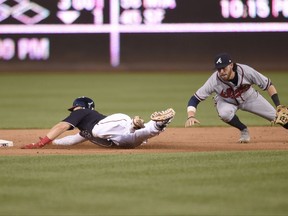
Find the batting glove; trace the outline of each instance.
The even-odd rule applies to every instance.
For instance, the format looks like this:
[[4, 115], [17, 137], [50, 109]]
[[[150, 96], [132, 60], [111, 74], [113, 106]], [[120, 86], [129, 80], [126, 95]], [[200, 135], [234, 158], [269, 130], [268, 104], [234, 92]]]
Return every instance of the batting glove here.
[[22, 146], [21, 149], [33, 149], [42, 148], [47, 144], [51, 142], [52, 140], [50, 139], [46, 136], [43, 138], [40, 137], [40, 141], [36, 143], [33, 143]]

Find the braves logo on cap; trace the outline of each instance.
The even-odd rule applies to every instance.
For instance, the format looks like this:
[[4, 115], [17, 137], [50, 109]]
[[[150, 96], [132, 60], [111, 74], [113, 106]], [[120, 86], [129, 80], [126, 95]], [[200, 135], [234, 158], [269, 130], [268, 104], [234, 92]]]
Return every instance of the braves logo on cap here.
[[228, 65], [232, 63], [232, 60], [229, 54], [225, 53], [222, 53], [218, 54], [215, 58], [214, 62], [216, 70], [217, 69], [224, 68]]
[[222, 59], [220, 57], [216, 62], [216, 64], [221, 64], [222, 63]]

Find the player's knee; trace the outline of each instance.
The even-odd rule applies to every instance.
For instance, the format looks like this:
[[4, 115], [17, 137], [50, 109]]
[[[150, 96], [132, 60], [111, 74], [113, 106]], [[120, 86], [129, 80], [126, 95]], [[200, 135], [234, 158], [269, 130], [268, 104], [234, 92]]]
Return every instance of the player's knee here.
[[217, 114], [219, 115], [219, 116], [222, 121], [227, 122], [231, 121], [231, 120], [235, 114], [234, 113], [234, 112], [227, 110], [223, 110]]

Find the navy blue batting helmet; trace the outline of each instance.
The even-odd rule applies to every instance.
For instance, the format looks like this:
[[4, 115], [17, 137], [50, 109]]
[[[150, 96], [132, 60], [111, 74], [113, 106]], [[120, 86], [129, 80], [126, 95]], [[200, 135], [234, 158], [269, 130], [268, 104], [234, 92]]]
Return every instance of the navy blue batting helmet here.
[[72, 107], [67, 110], [72, 111], [73, 111], [75, 107], [82, 107], [83, 109], [87, 109], [94, 110], [95, 106], [95, 104], [93, 100], [87, 97], [83, 96], [81, 97], [79, 97], [74, 100]]

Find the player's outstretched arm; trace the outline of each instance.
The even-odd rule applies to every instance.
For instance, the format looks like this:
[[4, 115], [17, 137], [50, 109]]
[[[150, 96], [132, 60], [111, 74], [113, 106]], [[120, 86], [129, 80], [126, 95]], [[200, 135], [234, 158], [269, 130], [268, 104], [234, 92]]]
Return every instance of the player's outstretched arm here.
[[87, 140], [87, 139], [83, 137], [78, 133], [74, 135], [69, 135], [62, 138], [53, 140], [52, 143], [52, 144], [57, 145], [73, 145], [81, 143]]
[[44, 138], [40, 138], [40, 141], [36, 142], [38, 143], [33, 143], [25, 145], [22, 147], [20, 148], [25, 149], [30, 149], [41, 148], [48, 144], [49, 143], [63, 133], [69, 129], [70, 129], [71, 125], [66, 122], [59, 122], [59, 123], [52, 127], [45, 137]]
[[187, 116], [188, 116], [186, 121], [185, 123], [185, 127], [190, 127], [196, 124], [196, 123], [199, 124], [201, 123], [195, 118], [196, 110], [196, 108], [192, 107], [188, 107], [187, 112]]
[[185, 123], [185, 127], [189, 127], [195, 125], [196, 123], [199, 124], [201, 123], [195, 118], [197, 107], [200, 102], [200, 101], [195, 95], [195, 93], [190, 99], [188, 102], [187, 111], [187, 119]]
[[276, 107], [280, 105], [280, 102], [278, 94], [276, 89], [274, 85], [270, 85], [267, 90], [268, 94], [271, 98]]

